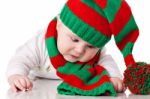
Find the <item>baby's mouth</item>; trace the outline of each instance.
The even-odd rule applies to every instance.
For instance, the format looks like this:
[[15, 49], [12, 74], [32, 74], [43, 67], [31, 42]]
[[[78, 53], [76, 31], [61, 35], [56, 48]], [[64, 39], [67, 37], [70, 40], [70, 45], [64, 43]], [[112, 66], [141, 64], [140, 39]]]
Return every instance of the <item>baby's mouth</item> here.
[[76, 58], [76, 59], [80, 57], [79, 56], [71, 55], [71, 57]]

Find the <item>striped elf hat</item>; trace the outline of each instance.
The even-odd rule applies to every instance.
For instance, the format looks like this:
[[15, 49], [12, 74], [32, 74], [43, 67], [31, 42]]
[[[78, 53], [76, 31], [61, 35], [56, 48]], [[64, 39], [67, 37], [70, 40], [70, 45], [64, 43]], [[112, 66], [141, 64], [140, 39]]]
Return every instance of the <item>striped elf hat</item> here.
[[139, 34], [139, 30], [137, 25], [132, 14], [131, 10], [129, 6], [125, 0], [68, 0], [64, 7], [63, 8], [60, 14], [60, 18], [63, 23], [78, 36], [89, 43], [96, 47], [100, 48], [100, 49], [104, 47], [108, 41], [110, 41], [112, 35], [114, 36], [115, 40], [117, 46], [121, 52], [124, 58], [125, 63], [127, 67], [124, 74], [125, 78], [124, 79], [125, 84], [126, 84], [132, 93], [139, 94], [149, 94], [150, 90], [150, 83], [149, 85], [150, 79], [150, 73], [149, 64], [147, 64], [143, 62], [135, 62], [133, 57], [132, 54], [132, 50], [135, 42]]

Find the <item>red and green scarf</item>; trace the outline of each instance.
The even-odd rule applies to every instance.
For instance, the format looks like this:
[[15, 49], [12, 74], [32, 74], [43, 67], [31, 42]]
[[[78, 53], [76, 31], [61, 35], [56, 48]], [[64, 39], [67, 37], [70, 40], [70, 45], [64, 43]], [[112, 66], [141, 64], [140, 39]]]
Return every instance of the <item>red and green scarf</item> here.
[[59, 52], [57, 48], [57, 37], [56, 24], [57, 22], [56, 17], [55, 19], [51, 21], [48, 27], [47, 31], [45, 35], [46, 44], [48, 51], [49, 57], [52, 64], [56, 70], [57, 74], [63, 81], [57, 88], [57, 90], [59, 94], [72, 95], [84, 95], [93, 96], [102, 95], [106, 95], [106, 93], [113, 96], [116, 96], [116, 92], [111, 82], [110, 81], [108, 73], [101, 65], [97, 64], [98, 60], [99, 60], [100, 52], [97, 53], [94, 58], [89, 61], [84, 63], [82, 62], [72, 62], [66, 61], [63, 57]]

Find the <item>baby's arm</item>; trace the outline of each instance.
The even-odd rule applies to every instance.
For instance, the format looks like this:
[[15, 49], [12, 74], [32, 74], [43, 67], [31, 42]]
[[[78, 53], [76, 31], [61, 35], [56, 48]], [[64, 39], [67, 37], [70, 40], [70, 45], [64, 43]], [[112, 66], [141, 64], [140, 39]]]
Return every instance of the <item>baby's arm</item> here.
[[36, 35], [36, 36], [27, 41], [25, 44], [18, 48], [15, 54], [11, 59], [8, 65], [7, 69], [6, 74], [8, 81], [8, 82], [13, 90], [15, 91], [19, 90], [18, 89], [23, 91], [27, 89], [31, 89], [32, 87], [32, 83], [27, 76], [28, 76], [29, 73], [31, 69], [36, 67], [40, 66], [40, 52], [38, 46], [39, 41], [38, 40], [40, 39], [38, 39], [40, 35]]
[[110, 77], [110, 79], [114, 87], [117, 92], [124, 92], [126, 88], [123, 82], [122, 77], [122, 76], [116, 63], [113, 58], [109, 55], [106, 54], [106, 48], [103, 48], [101, 52], [101, 55], [99, 60], [98, 63], [99, 64], [105, 68], [108, 72]]
[[110, 77], [117, 77], [121, 79], [122, 79], [122, 76], [116, 63], [112, 57], [111, 55], [107, 54], [106, 53], [106, 48], [104, 47], [101, 52], [100, 58], [98, 62], [98, 64], [99, 64], [105, 68], [108, 72]]

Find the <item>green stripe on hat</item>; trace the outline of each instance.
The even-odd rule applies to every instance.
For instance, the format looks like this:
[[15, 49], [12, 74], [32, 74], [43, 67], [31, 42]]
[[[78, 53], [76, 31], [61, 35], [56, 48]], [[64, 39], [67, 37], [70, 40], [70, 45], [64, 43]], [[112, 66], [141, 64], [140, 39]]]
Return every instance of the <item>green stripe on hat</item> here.
[[117, 0], [117, 2], [114, 2], [114, 0], [107, 0], [107, 5], [104, 9], [105, 12], [108, 12], [104, 14], [106, 14], [106, 15], [108, 19], [109, 23], [111, 23], [114, 19], [121, 5], [122, 1], [123, 0]]
[[67, 6], [66, 4], [63, 9], [61, 15], [60, 13], [60, 18], [63, 23], [73, 32], [81, 38], [91, 44], [96, 47], [101, 48], [110, 40], [110, 38], [104, 35], [102, 34], [104, 33], [101, 33], [93, 28], [93, 27], [84, 22], [74, 14], [73, 13]]
[[124, 58], [128, 55], [132, 53], [132, 48], [133, 50], [134, 43], [130, 42], [126, 44], [126, 45], [121, 52], [122, 53]]
[[[57, 45], [55, 41], [55, 38], [53, 37], [48, 38], [46, 40], [46, 44], [48, 52], [49, 57], [53, 57], [58, 55], [59, 54], [59, 50], [58, 52], [57, 47], [56, 45]], [[56, 50], [50, 50], [52, 49], [56, 49]]]
[[95, 0], [81, 0], [82, 2], [86, 4], [98, 13], [102, 16], [106, 18], [106, 17], [102, 9], [100, 9], [100, 7], [93, 1]]
[[55, 17], [54, 16], [53, 21], [56, 21], [57, 19], [57, 17]]
[[116, 42], [117, 43], [121, 42], [124, 37], [125, 39], [126, 34], [127, 35], [132, 31], [137, 29], [138, 28], [132, 15], [130, 19], [131, 20], [129, 20], [120, 33], [118, 33], [118, 35], [114, 37]]

